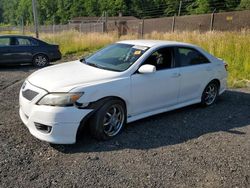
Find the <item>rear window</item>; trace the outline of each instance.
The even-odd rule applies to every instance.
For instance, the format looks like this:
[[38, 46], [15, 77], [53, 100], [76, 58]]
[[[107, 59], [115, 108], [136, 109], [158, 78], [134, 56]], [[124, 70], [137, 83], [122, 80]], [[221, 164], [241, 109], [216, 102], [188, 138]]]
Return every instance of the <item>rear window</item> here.
[[196, 50], [191, 48], [184, 48], [180, 47], [177, 49], [178, 61], [179, 59], [178, 63], [180, 67], [185, 66], [197, 65], [201, 64], [210, 63], [208, 59], [202, 54]]

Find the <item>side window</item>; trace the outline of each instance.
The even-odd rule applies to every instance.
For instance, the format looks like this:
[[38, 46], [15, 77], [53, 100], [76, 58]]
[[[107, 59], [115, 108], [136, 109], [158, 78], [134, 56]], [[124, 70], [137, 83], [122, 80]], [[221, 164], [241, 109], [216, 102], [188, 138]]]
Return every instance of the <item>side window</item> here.
[[158, 50], [153, 53], [145, 60], [143, 64], [150, 64], [155, 66], [156, 68], [156, 70], [160, 70], [167, 69], [171, 68], [173, 65], [173, 48], [169, 47], [165, 48], [163, 48]]
[[185, 66], [196, 65], [201, 64], [210, 63], [208, 59], [206, 57], [196, 50], [189, 48], [180, 48], [182, 47], [178, 48], [177, 49], [178, 63], [181, 67]]
[[30, 39], [31, 44], [35, 46], [38, 46], [39, 44], [40, 43], [36, 40], [32, 39]]
[[16, 38], [16, 42], [17, 44], [15, 45], [28, 46], [32, 45], [32, 44], [30, 40], [25, 38]]
[[3, 37], [1, 38], [0, 39], [0, 46], [9, 46], [10, 44], [10, 38], [8, 37]]

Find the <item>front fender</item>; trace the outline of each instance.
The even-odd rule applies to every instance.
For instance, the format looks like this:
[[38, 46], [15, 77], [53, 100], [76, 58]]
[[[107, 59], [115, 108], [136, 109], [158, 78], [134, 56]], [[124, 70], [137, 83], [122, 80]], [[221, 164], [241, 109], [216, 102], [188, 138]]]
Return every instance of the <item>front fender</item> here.
[[123, 78], [106, 82], [96, 84], [88, 86], [75, 88], [70, 92], [84, 92], [84, 95], [76, 102], [83, 103], [89, 103], [94, 102], [107, 97], [117, 97], [122, 99], [126, 104], [128, 115], [131, 110], [130, 100], [129, 99], [131, 96], [131, 90], [130, 77], [125, 77], [127, 78]]

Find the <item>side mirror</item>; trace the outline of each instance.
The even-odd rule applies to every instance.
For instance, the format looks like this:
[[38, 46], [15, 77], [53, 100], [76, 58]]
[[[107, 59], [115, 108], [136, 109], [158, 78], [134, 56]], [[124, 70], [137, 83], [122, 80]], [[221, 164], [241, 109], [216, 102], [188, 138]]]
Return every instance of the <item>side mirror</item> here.
[[152, 73], [156, 72], [156, 67], [154, 65], [146, 64], [144, 65], [142, 65], [138, 70], [139, 73], [144, 74]]

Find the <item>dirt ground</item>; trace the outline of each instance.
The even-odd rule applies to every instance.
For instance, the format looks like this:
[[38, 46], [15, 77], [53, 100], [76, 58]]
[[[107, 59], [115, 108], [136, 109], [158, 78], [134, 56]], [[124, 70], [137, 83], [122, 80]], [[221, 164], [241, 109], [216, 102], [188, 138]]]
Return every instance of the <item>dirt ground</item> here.
[[194, 105], [141, 120], [127, 125], [122, 133], [113, 140], [103, 142], [99, 142], [90, 137], [86, 130], [77, 144], [73, 145], [52, 145], [38, 140], [31, 135], [21, 121], [18, 114], [18, 94], [22, 83], [26, 77], [37, 69], [30, 66], [15, 66], [11, 67], [0, 67], [0, 187], [111, 187], [240, 187], [250, 187], [250, 89], [227, 90], [215, 105], [208, 108], [202, 108], [198, 105]]

